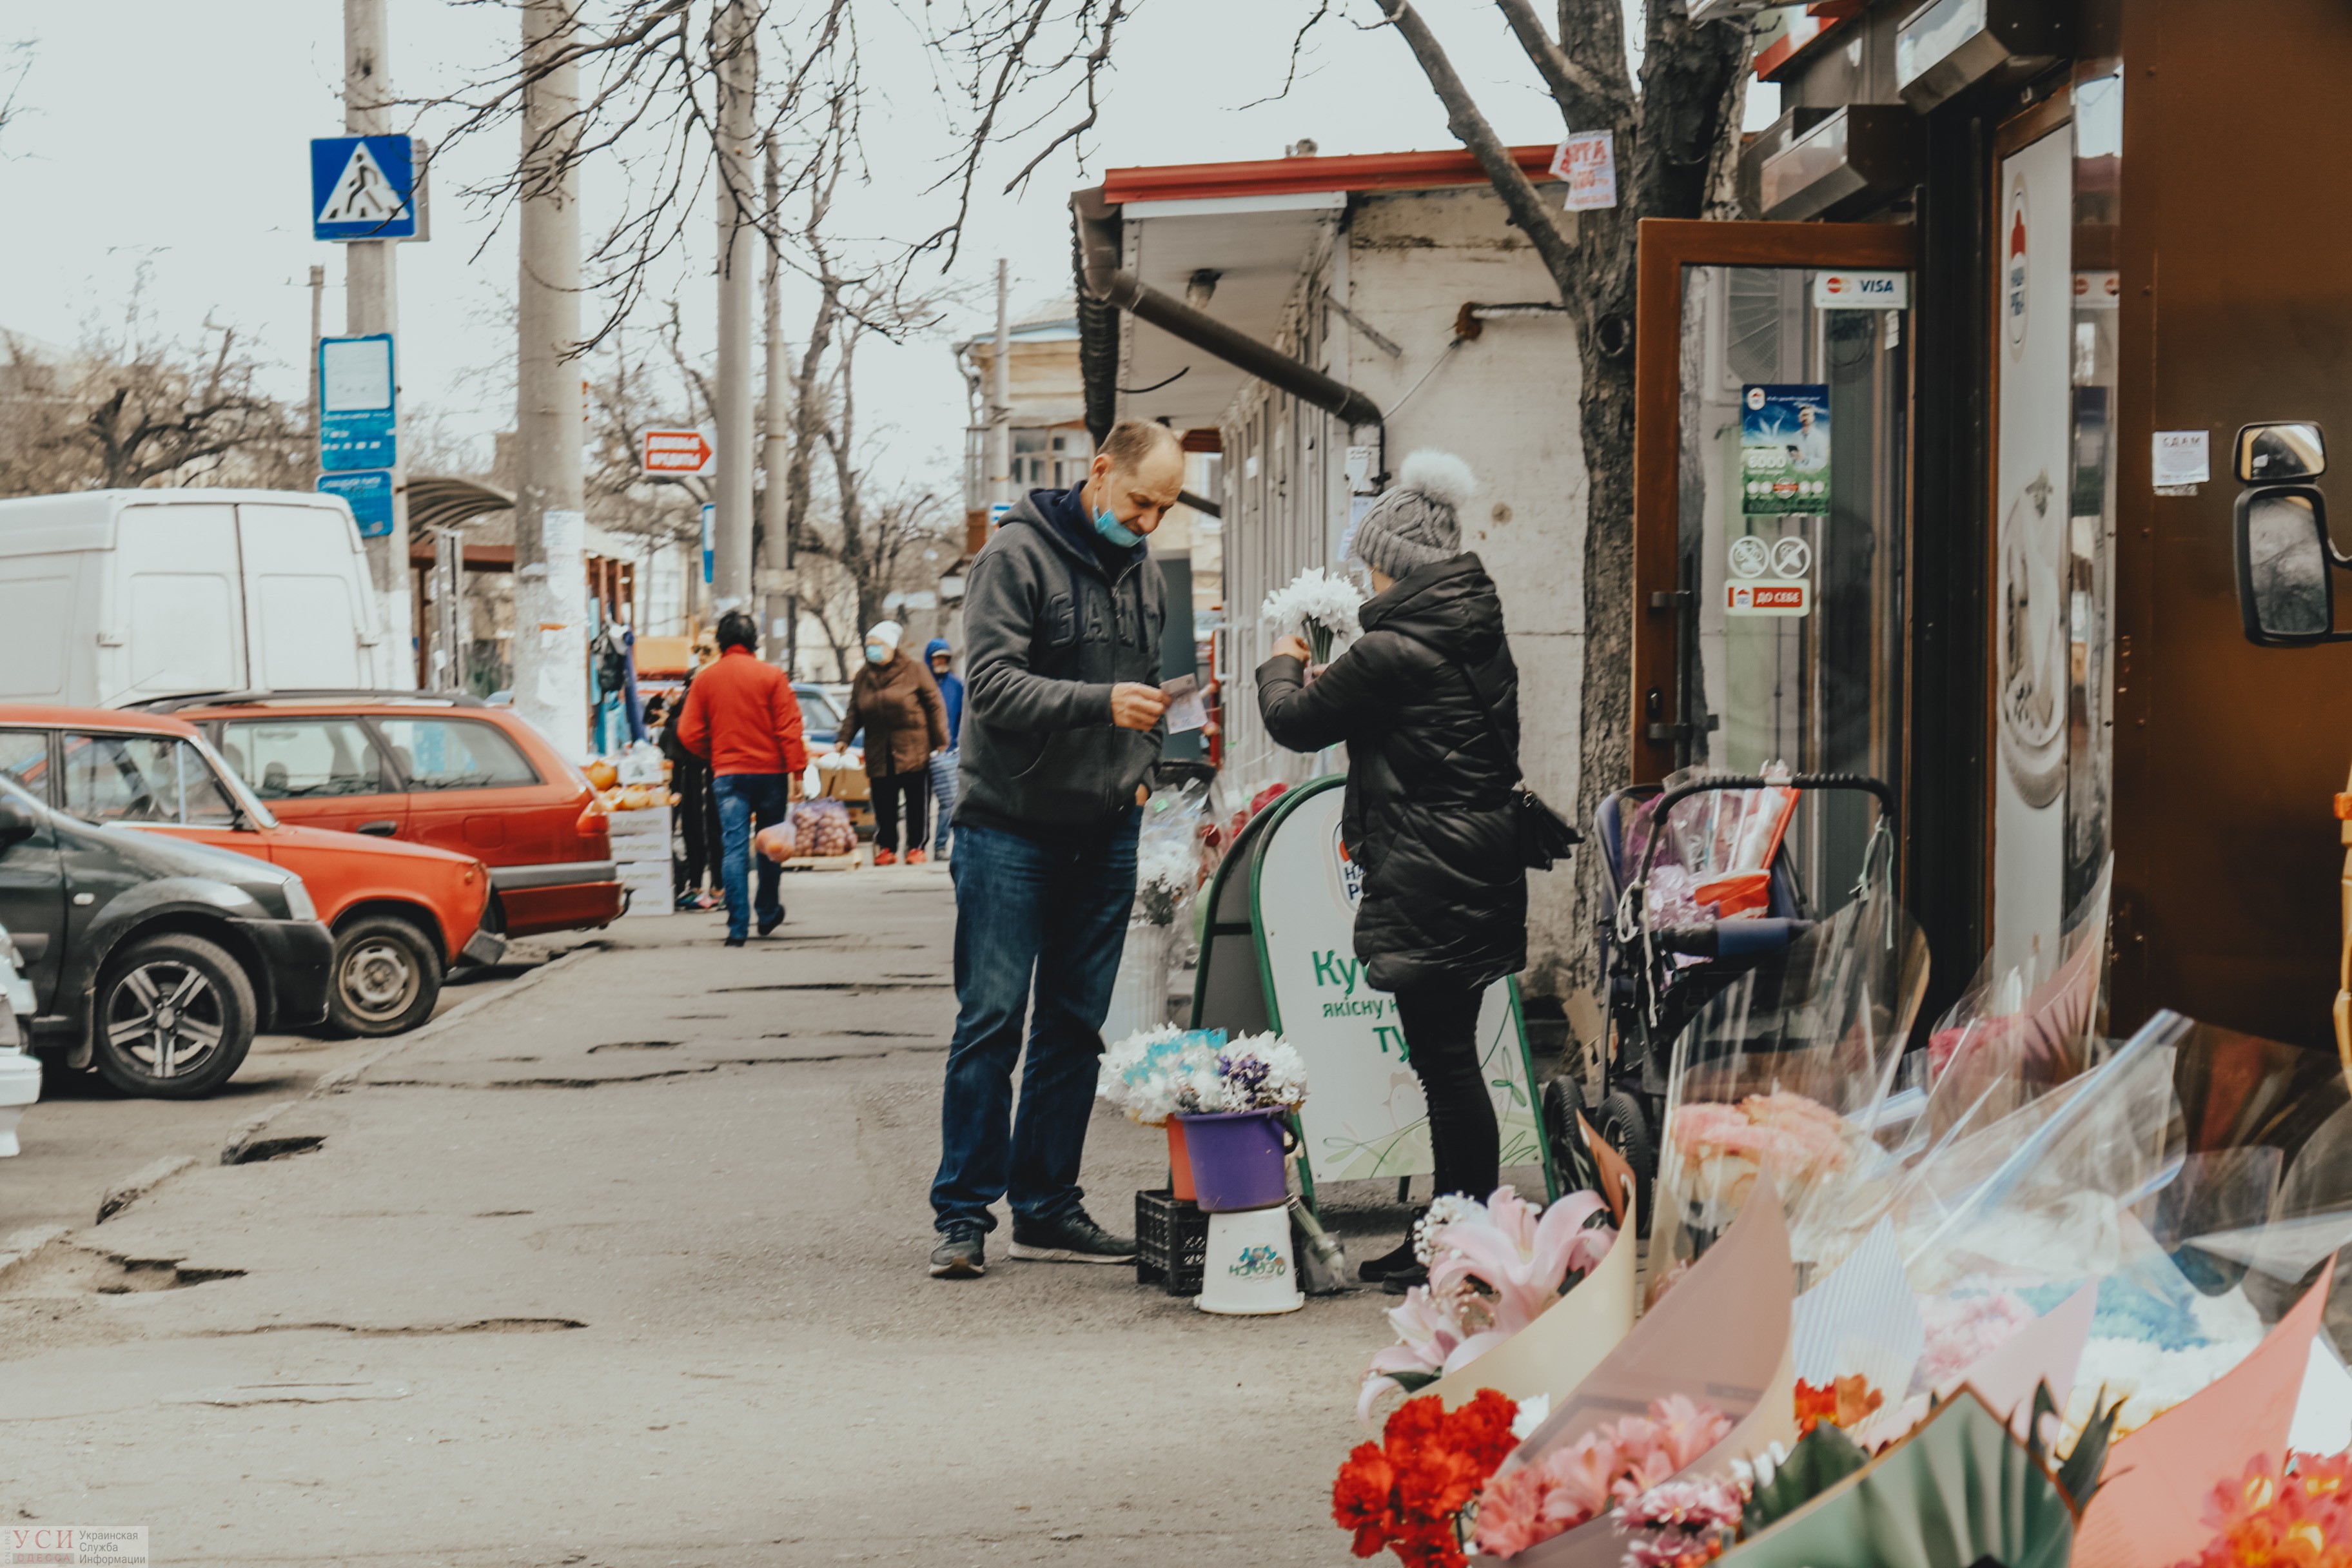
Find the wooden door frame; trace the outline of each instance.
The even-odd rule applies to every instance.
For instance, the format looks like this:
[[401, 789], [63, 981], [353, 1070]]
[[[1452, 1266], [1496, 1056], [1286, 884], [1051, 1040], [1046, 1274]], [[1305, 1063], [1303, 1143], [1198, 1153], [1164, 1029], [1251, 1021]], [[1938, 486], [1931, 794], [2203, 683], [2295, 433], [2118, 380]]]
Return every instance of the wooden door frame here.
[[1670, 722], [1683, 720], [1675, 683], [1675, 633], [1671, 600], [1655, 599], [1679, 587], [1681, 356], [1685, 267], [1698, 265], [1917, 269], [1917, 230], [1913, 225], [1652, 219], [1639, 223], [1635, 349], [1632, 637], [1629, 737], [1632, 783], [1658, 783], [1675, 767], [1672, 739], [1651, 739], [1646, 698], [1654, 690], [1674, 704], [1663, 716]]

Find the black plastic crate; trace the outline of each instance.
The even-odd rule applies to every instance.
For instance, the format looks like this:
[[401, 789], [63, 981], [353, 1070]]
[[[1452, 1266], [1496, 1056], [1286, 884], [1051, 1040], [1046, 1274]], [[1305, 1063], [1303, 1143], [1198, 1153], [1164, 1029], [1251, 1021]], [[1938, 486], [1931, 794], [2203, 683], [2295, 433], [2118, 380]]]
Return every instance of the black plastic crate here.
[[1192, 1201], [1175, 1199], [1169, 1189], [1138, 1191], [1136, 1195], [1137, 1278], [1139, 1285], [1160, 1284], [1171, 1296], [1194, 1296], [1202, 1289], [1209, 1216]]

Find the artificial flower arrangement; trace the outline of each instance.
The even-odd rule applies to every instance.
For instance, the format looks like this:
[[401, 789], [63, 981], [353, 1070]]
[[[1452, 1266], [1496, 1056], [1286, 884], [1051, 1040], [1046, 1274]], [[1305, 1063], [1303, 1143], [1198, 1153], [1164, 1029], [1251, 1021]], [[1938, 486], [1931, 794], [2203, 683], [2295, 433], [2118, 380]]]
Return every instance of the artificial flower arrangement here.
[[1298, 635], [1308, 643], [1315, 665], [1328, 664], [1337, 652], [1344, 652], [1362, 633], [1358, 613], [1366, 597], [1349, 578], [1309, 566], [1286, 586], [1269, 593], [1260, 607], [1264, 623], [1276, 636]]
[[1105, 1051], [1097, 1094], [1140, 1125], [1163, 1126], [1173, 1117], [1297, 1108], [1307, 1095], [1307, 1070], [1296, 1049], [1271, 1031], [1229, 1040], [1224, 1030], [1185, 1030], [1165, 1026], [1132, 1035]]
[[1589, 1192], [1566, 1195], [1547, 1207], [1528, 1203], [1506, 1185], [1482, 1204], [1453, 1194], [1440, 1196], [1414, 1228], [1415, 1254], [1430, 1272], [1429, 1285], [1408, 1289], [1402, 1305], [1387, 1313], [1400, 1342], [1374, 1354], [1360, 1394], [1359, 1415], [1366, 1419], [1378, 1397], [1394, 1388], [1412, 1394], [1471, 1362], [1525, 1328], [1596, 1267], [1617, 1238], [1617, 1231], [1593, 1221], [1608, 1212], [1601, 1197]]

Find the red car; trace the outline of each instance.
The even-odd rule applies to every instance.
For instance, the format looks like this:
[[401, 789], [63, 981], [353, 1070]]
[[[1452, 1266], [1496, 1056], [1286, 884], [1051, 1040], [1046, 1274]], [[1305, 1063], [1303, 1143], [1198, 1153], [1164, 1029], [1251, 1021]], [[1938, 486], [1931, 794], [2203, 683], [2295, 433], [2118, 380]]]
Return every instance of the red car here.
[[268, 861], [299, 876], [335, 940], [327, 1020], [338, 1029], [362, 1036], [388, 1035], [414, 1027], [431, 1014], [447, 969], [459, 960], [494, 961], [505, 944], [481, 927], [490, 899], [488, 874], [475, 858], [282, 823], [236, 780], [194, 727], [175, 718], [140, 711], [0, 705], [0, 770], [58, 810], [95, 824], [127, 826], [227, 849]]
[[606, 820], [584, 775], [520, 715], [459, 694], [283, 691], [210, 694], [143, 705], [196, 724], [255, 794], [281, 819], [440, 847], [478, 858], [489, 868], [494, 895], [486, 924], [507, 938], [603, 926], [618, 917], [625, 905]]

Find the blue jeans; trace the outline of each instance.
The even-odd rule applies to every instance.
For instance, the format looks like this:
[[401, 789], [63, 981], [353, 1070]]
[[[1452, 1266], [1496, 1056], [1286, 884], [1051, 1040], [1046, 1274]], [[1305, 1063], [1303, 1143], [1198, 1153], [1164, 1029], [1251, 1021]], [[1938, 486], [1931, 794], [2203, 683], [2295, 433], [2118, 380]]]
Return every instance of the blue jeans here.
[[[1107, 1014], [1135, 890], [1139, 808], [1106, 826], [1045, 840], [966, 824], [950, 868], [959, 903], [954, 961], [960, 1010], [946, 1067], [942, 1110], [942, 1157], [931, 1193], [937, 1229], [965, 1222], [993, 1229], [990, 1205], [1006, 1195], [1022, 1220], [1052, 1220], [1077, 1207], [1084, 1196], [1077, 1181], [1104, 1044], [1098, 1030]], [[1011, 1081], [1021, 1049], [1034, 973], [1035, 998], [1016, 1118]]]
[[[754, 817], [761, 828], [785, 822], [789, 810], [789, 793], [786, 774], [719, 774], [712, 782], [723, 842], [721, 874], [728, 904], [728, 930], [730, 937], [747, 937], [753, 903], [750, 892]], [[763, 926], [781, 921], [782, 911], [779, 893], [781, 866], [762, 857], [758, 861], [757, 914]]]
[[928, 763], [931, 795], [937, 804], [936, 830], [933, 836], [931, 854], [935, 860], [946, 860], [950, 856], [952, 836], [951, 820], [958, 798], [959, 751], [951, 749], [930, 756]]

